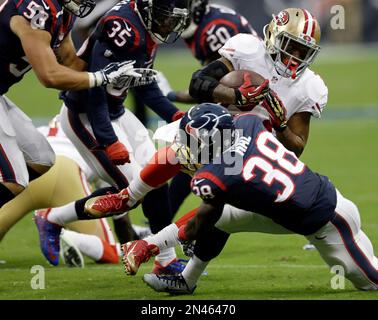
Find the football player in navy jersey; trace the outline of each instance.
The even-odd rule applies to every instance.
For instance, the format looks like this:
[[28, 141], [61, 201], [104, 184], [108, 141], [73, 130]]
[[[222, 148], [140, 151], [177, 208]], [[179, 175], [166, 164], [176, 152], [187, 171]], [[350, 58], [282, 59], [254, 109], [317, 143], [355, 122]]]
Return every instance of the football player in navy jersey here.
[[29, 118], [14, 104], [4, 95], [10, 87], [19, 82], [25, 73], [33, 69], [41, 83], [46, 87], [61, 89], [77, 90], [110, 84], [121, 80], [125, 82], [124, 76], [132, 73], [133, 65], [122, 62], [105, 66], [101, 69], [94, 69], [90, 72], [84, 71], [85, 61], [77, 57], [71, 39], [70, 32], [76, 16], [83, 17], [90, 13], [96, 4], [91, 0], [72, 1], [50, 0], [6, 0], [0, 6], [0, 144], [0, 207], [12, 199], [26, 187], [29, 181], [36, 178], [45, 172], [53, 165], [55, 157], [53, 151], [46, 140], [36, 129]]
[[[189, 153], [198, 169], [191, 183], [193, 193], [204, 200], [193, 218], [176, 230], [175, 236], [167, 237], [158, 234], [128, 244], [123, 247], [125, 267], [128, 274], [135, 274], [141, 264], [159, 252], [161, 248], [190, 240], [207, 241], [207, 246], [201, 246], [202, 252], [194, 251], [198, 256], [208, 255], [214, 244], [210, 240], [217, 228], [230, 233], [248, 231], [256, 231], [256, 224], [260, 227], [259, 232], [276, 233], [294, 233], [303, 235], [315, 245], [324, 261], [330, 266], [339, 265], [344, 268], [346, 278], [350, 280], [356, 288], [363, 290], [378, 290], [378, 260], [374, 255], [372, 244], [361, 228], [359, 211], [353, 202], [343, 197], [327, 177], [315, 173], [297, 158], [295, 154], [284, 147], [264, 126], [260, 118], [249, 113], [233, 118], [226, 109], [216, 104], [205, 103], [190, 109], [180, 121], [180, 130], [175, 141], [184, 151]], [[182, 275], [166, 276], [147, 274], [143, 278], [154, 290], [180, 294], [193, 292], [202, 270], [192, 271], [192, 278], [185, 277], [185, 269]], [[125, 198], [134, 194], [130, 184], [129, 193], [123, 192]]]
[[[101, 18], [92, 34], [79, 51], [80, 57], [87, 62], [87, 70], [92, 71], [111, 63], [122, 61], [133, 61], [134, 70], [144, 73], [141, 78], [132, 78], [120, 86], [110, 86], [85, 90], [62, 92], [61, 97], [64, 102], [60, 115], [62, 129], [95, 173], [112, 187], [100, 189], [88, 197], [69, 204], [47, 216], [43, 212], [36, 215], [35, 219], [40, 233], [40, 241], [42, 252], [51, 263], [56, 265], [59, 261], [59, 233], [64, 224], [80, 219], [90, 219], [83, 211], [84, 204], [88, 198], [127, 187], [129, 183], [156, 151], [146, 128], [142, 124], [123, 104], [126, 98], [129, 88], [133, 87], [134, 91], [144, 102], [167, 122], [176, 120], [185, 113], [180, 111], [161, 93], [157, 84], [149, 74], [154, 62], [158, 43], [168, 43], [176, 40], [188, 23], [190, 8], [190, 0], [137, 0], [135, 1], [121, 1]], [[171, 217], [168, 200], [168, 187], [165, 185], [147, 195], [143, 203], [144, 214], [149, 220], [151, 231], [156, 233], [170, 223]], [[168, 250], [156, 258], [154, 272], [176, 272], [174, 268], [182, 266], [177, 264], [174, 250]], [[119, 241], [125, 242], [126, 238]]]
[[[227, 7], [213, 4], [210, 5], [208, 0], [194, 0], [192, 3], [191, 20], [190, 24], [181, 35], [196, 60], [205, 65], [220, 58], [218, 51], [229, 39], [237, 34], [242, 33], [257, 35], [256, 31], [251, 26], [247, 19], [233, 10]], [[184, 173], [179, 173], [171, 182], [169, 191], [170, 203], [173, 215], [176, 214], [184, 200], [190, 193], [190, 177]], [[168, 82], [161, 73], [159, 75], [159, 84], [162, 89], [170, 100], [183, 103], [195, 103], [195, 100], [189, 95], [189, 91], [173, 91]]]

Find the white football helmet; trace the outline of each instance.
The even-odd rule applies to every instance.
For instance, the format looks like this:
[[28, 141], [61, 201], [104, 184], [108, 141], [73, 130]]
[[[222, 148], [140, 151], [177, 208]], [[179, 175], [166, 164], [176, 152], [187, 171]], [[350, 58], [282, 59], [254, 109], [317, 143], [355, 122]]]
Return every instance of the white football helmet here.
[[272, 21], [263, 28], [264, 40], [267, 51], [272, 60], [277, 71], [281, 76], [294, 79], [298, 78], [305, 70], [308, 66], [312, 64], [320, 49], [319, 43], [321, 36], [321, 31], [318, 21], [312, 16], [310, 12], [305, 9], [295, 8], [289, 8], [282, 11], [277, 15], [273, 15]]

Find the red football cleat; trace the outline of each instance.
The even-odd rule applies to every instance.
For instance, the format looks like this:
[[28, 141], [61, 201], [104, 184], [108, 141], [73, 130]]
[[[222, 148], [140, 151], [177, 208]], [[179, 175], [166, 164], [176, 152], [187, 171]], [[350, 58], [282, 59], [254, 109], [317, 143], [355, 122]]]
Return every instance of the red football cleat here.
[[135, 275], [137, 272], [141, 264], [147, 262], [150, 258], [159, 254], [160, 250], [156, 245], [150, 244], [150, 245], [144, 240], [135, 240], [137, 241], [132, 241], [122, 245], [122, 250], [124, 254], [123, 259], [126, 275]]
[[109, 194], [101, 196], [94, 197], [86, 201], [84, 208], [85, 212], [89, 215], [95, 218], [100, 218], [116, 214], [121, 214], [130, 210], [130, 206], [127, 204], [130, 199], [129, 194], [127, 189], [123, 189], [123, 190], [116, 194]]

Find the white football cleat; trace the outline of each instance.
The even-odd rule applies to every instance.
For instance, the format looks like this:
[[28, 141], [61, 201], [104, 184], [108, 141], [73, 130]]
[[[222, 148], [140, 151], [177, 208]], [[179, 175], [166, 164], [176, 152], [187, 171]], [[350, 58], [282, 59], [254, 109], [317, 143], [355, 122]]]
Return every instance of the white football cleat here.
[[186, 282], [182, 275], [159, 275], [152, 273], [143, 275], [143, 281], [154, 290], [157, 292], [167, 292], [174, 295], [192, 294], [196, 288], [196, 286], [190, 288]]
[[65, 232], [63, 231], [60, 237], [60, 255], [64, 263], [69, 267], [85, 268], [84, 267], [84, 259], [82, 254], [75, 244], [68, 238], [70, 237], [65, 236]]

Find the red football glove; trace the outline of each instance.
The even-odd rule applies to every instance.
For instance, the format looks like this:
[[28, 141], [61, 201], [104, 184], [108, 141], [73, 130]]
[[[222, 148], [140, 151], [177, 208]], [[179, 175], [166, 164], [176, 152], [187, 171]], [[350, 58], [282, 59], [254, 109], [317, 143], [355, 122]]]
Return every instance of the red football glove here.
[[263, 101], [265, 97], [269, 92], [269, 80], [265, 80], [260, 86], [256, 86], [252, 84], [252, 79], [251, 74], [245, 72], [244, 77], [244, 83], [237, 89], [236, 93], [237, 99], [236, 104], [242, 106], [254, 106], [258, 104]]
[[129, 153], [125, 146], [119, 141], [117, 141], [112, 144], [106, 147], [105, 151], [111, 161], [116, 165], [122, 165], [130, 162], [129, 155]]
[[172, 122], [173, 122], [182, 118], [185, 114], [185, 112], [180, 110], [175, 113], [174, 114], [172, 117]]
[[268, 111], [270, 118], [270, 119], [272, 126], [276, 131], [281, 132], [287, 127], [286, 113], [286, 109], [283, 103], [278, 96], [272, 89], [266, 97], [262, 103], [262, 106]]

